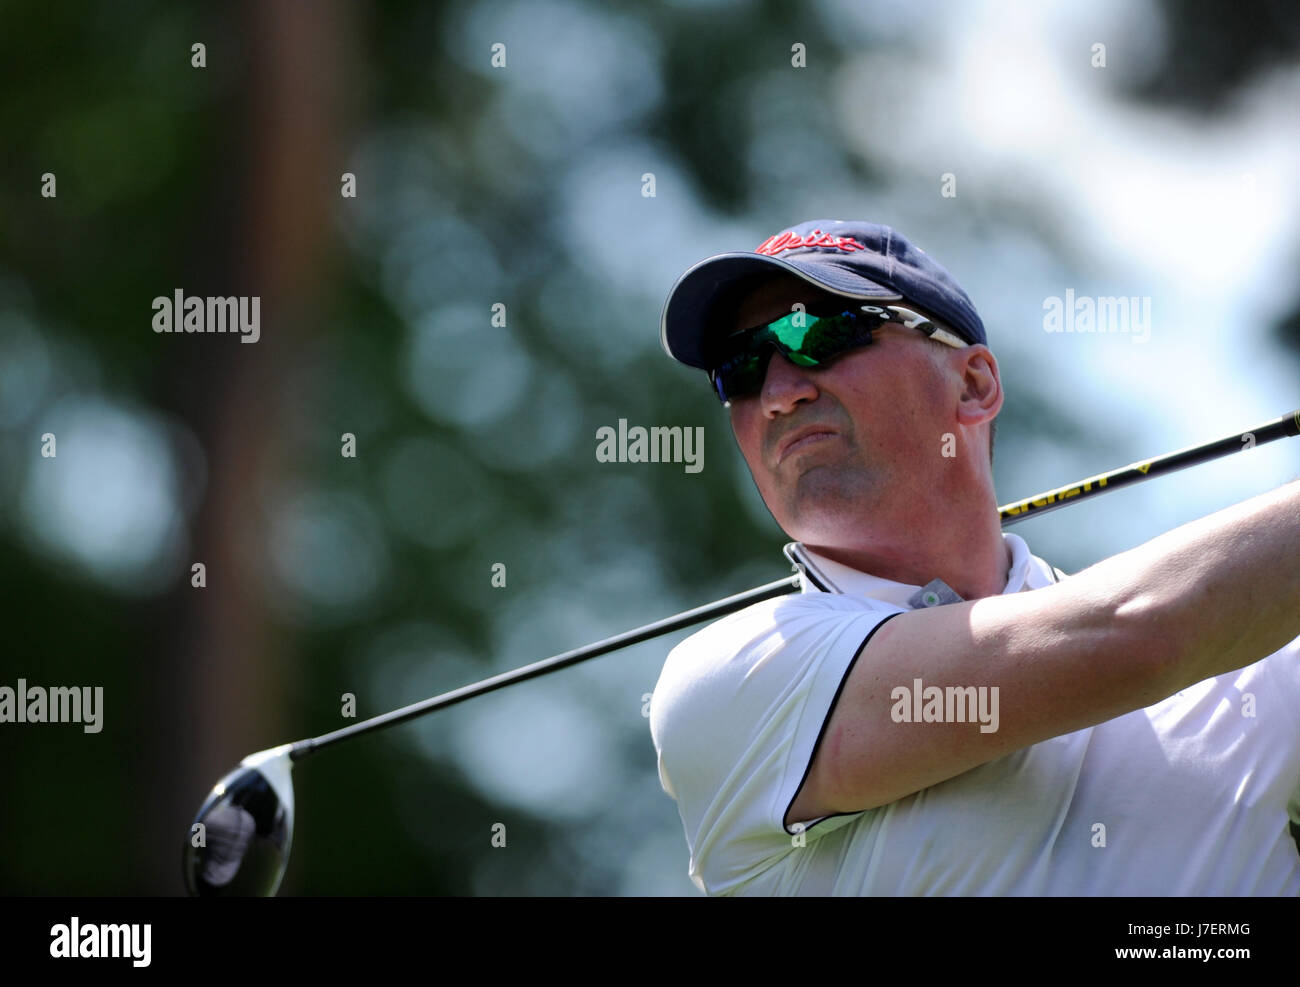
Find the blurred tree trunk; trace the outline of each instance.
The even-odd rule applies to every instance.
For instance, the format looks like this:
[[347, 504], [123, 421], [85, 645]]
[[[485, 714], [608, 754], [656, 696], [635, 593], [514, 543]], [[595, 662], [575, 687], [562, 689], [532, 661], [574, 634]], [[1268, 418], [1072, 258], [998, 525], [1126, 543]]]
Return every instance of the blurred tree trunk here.
[[[261, 337], [252, 345], [226, 336], [199, 334], [179, 339], [160, 385], [161, 399], [196, 431], [207, 457], [207, 486], [193, 524], [188, 561], [206, 564], [206, 589], [184, 583], [156, 603], [156, 650], [147, 656], [149, 709], [144, 711], [149, 750], [137, 762], [149, 775], [136, 780], [140, 806], [138, 859], [149, 862], [136, 890], [149, 894], [181, 893], [180, 850], [194, 813], [211, 785], [246, 754], [298, 738], [299, 726], [284, 715], [295, 681], [295, 657], [275, 632], [268, 607], [269, 506], [292, 480], [293, 438], [307, 423], [295, 422], [286, 381], [310, 338], [311, 317], [330, 235], [330, 218], [339, 187], [341, 106], [347, 105], [346, 45], [353, 39], [340, 4], [253, 0], [241, 8], [243, 76], [224, 137], [234, 137], [209, 204], [206, 228], [192, 231], [200, 251], [186, 263], [193, 275], [186, 294], [261, 296]], [[216, 47], [208, 52], [208, 62], [234, 54]]]

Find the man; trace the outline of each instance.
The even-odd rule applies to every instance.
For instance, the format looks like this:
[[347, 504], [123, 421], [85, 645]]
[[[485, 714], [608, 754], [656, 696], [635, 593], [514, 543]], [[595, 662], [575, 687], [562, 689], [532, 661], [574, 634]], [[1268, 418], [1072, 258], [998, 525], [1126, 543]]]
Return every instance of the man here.
[[710, 257], [681, 276], [664, 307], [662, 345], [677, 360], [707, 372], [765, 504], [793, 542], [786, 551], [801, 573], [802, 593], [761, 603], [708, 626], [672, 650], [653, 695], [650, 722], [663, 787], [677, 802], [690, 849], [690, 878], [707, 894], [920, 895], [1300, 895], [1300, 488], [1300, 481], [1197, 521], [1067, 578], [1000, 527], [991, 470], [993, 422], [1004, 401], [998, 367], [973, 304], [949, 273], [893, 229], [864, 222], [813, 221], [780, 232], [754, 251]]

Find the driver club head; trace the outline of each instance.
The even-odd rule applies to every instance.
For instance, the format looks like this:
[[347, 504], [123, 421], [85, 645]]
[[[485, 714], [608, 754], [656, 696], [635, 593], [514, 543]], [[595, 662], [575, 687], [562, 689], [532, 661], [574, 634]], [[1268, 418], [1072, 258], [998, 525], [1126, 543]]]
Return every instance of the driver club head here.
[[294, 801], [291, 776], [290, 743], [250, 755], [216, 784], [199, 810], [186, 836], [183, 863], [184, 877], [188, 893], [193, 896], [274, 896], [287, 866], [293, 830]]

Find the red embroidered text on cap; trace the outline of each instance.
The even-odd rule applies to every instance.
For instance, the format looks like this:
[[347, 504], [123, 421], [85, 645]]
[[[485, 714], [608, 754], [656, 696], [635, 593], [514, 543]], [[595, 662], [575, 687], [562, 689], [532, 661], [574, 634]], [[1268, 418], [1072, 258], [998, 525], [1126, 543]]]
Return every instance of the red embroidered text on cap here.
[[785, 232], [772, 236], [757, 247], [754, 252], [772, 256], [786, 250], [809, 247], [831, 247], [847, 252], [867, 249], [865, 245], [850, 237], [833, 236], [815, 228], [806, 238], [792, 232]]

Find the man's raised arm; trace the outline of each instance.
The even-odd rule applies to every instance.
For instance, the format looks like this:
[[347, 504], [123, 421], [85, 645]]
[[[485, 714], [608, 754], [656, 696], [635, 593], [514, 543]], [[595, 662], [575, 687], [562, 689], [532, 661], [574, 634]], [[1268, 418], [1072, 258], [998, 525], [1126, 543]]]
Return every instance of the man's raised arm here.
[[[833, 711], [805, 782], [787, 817], [786, 824], [883, 805], [1045, 739], [1082, 729], [1158, 702], [1189, 685], [1261, 660], [1300, 635], [1300, 480], [1181, 527], [1095, 565], [1058, 585], [902, 614], [880, 627], [856, 659]], [[895, 723], [891, 715], [895, 687], [911, 689], [915, 680], [941, 687], [998, 687], [999, 728], [986, 734], [977, 723]]]

